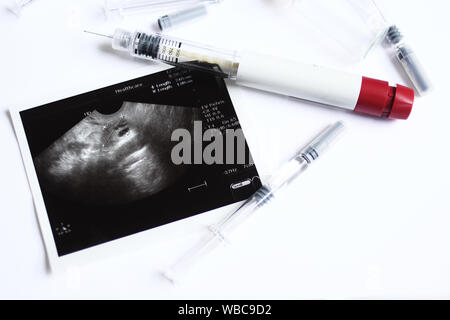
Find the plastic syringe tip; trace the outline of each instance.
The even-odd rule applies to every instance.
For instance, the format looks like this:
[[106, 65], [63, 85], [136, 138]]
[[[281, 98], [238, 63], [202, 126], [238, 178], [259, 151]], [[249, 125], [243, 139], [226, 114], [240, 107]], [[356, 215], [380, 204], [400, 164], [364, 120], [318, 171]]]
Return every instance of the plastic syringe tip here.
[[95, 32], [86, 30], [83, 32], [99, 36], [110, 38], [112, 41], [112, 48], [119, 51], [129, 51], [133, 41], [133, 33], [129, 31], [123, 29], [117, 28], [114, 33], [113, 35], [109, 35]]
[[112, 48], [116, 50], [123, 51], [128, 51], [132, 44], [133, 40], [133, 33], [127, 30], [121, 29], [122, 28], [117, 28], [114, 33], [112, 37]]

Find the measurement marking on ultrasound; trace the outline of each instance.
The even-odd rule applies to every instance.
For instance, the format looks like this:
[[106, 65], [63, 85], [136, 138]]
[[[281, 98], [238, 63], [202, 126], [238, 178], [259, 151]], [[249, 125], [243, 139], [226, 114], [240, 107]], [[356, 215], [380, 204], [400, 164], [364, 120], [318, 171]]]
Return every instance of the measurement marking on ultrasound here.
[[193, 187], [189, 187], [188, 190], [190, 193], [192, 189], [193, 190], [203, 186], [207, 187], [207, 183], [205, 180], [204, 183]]

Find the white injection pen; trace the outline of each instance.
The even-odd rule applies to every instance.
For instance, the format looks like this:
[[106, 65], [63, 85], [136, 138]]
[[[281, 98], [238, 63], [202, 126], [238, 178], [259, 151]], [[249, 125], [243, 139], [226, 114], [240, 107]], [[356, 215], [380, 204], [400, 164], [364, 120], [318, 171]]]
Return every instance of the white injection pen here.
[[[155, 60], [174, 65], [216, 73], [235, 81], [240, 85], [321, 103], [364, 114], [391, 119], [407, 119], [411, 111], [414, 99], [414, 91], [407, 87], [399, 85], [393, 87], [387, 82], [301, 62], [294, 60], [286, 59], [253, 53], [240, 53], [231, 50], [219, 49], [204, 45], [178, 39], [164, 35], [139, 32], [131, 32], [121, 29], [116, 29], [113, 35], [107, 37], [112, 38], [112, 47], [117, 50], [128, 52], [132, 56], [146, 59]], [[199, 66], [198, 62], [204, 62], [210, 64], [206, 66]], [[211, 65], [219, 67], [221, 71], [214, 71]]]
[[329, 126], [307, 145], [294, 155], [292, 159], [279, 168], [277, 172], [269, 179], [267, 184], [264, 185], [237, 210], [229, 214], [220, 222], [208, 228], [208, 231], [203, 238], [163, 274], [166, 278], [173, 282], [178, 282], [191, 268], [198, 260], [210, 252], [221, 244], [227, 239], [229, 234], [239, 225], [247, 220], [258, 209], [267, 204], [275, 197], [278, 191], [287, 186], [316, 160], [323, 155], [324, 151], [341, 135], [344, 130], [342, 122], [338, 122]]

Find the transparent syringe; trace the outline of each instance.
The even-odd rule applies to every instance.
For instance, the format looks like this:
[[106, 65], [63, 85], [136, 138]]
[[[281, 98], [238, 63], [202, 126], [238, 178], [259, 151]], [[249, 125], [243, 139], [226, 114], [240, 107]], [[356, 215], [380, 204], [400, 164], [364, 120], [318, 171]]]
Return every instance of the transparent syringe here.
[[[374, 79], [312, 64], [304, 63], [296, 60], [270, 56], [262, 54], [221, 49], [156, 33], [132, 32], [117, 28], [112, 36], [102, 35], [112, 39], [112, 47], [117, 50], [127, 52], [132, 56], [140, 58], [158, 61], [173, 65], [210, 72], [235, 81], [237, 84], [275, 93], [312, 101], [341, 108], [347, 110], [379, 117], [393, 119], [407, 119], [411, 111], [414, 98], [414, 91], [407, 87], [399, 85], [395, 87], [389, 85], [389, 82]], [[197, 62], [202, 62], [201, 67]]]
[[238, 209], [228, 215], [218, 223], [208, 228], [208, 231], [203, 238], [163, 274], [166, 278], [175, 283], [179, 281], [191, 268], [197, 261], [223, 243], [234, 229], [249, 218], [256, 210], [269, 203], [274, 197], [278, 191], [287, 186], [297, 177], [309, 167], [309, 165], [319, 158], [330, 145], [337, 140], [344, 130], [342, 122], [338, 122], [329, 126], [306, 146], [296, 153], [294, 157], [286, 163], [269, 179], [268, 183], [264, 185]]
[[168, 10], [177, 10], [202, 4], [214, 4], [219, 2], [222, 0], [105, 0], [104, 11], [105, 9], [105, 15], [109, 18], [120, 17], [124, 17], [137, 14], [145, 13]]

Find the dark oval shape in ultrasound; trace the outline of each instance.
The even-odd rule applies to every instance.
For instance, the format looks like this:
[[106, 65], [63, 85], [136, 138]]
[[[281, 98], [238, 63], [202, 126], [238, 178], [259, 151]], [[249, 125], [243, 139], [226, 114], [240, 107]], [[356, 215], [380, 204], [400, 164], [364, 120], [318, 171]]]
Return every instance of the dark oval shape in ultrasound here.
[[172, 184], [187, 170], [187, 166], [177, 166], [173, 164], [170, 157], [172, 147], [177, 143], [171, 141], [171, 133], [178, 128], [184, 128], [193, 133], [193, 122], [199, 118], [196, 108], [128, 102], [124, 102], [121, 108], [113, 114], [107, 115], [94, 111], [67, 132], [35, 158], [35, 166], [42, 189], [50, 193], [79, 202], [98, 205], [121, 204], [145, 198], [166, 188]]

